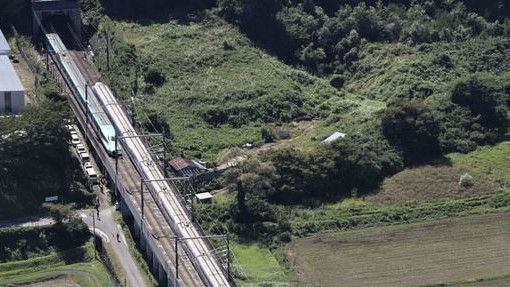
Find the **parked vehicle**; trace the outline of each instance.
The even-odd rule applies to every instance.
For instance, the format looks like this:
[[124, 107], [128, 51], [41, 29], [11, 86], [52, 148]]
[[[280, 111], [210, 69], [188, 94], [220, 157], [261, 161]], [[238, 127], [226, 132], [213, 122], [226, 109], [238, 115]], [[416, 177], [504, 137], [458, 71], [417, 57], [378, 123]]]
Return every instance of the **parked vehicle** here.
[[93, 168], [86, 168], [85, 171], [90, 184], [97, 184], [98, 182], [98, 176], [96, 172]]
[[84, 145], [82, 144], [78, 144], [77, 143], [76, 148], [78, 152], [79, 153], [83, 153], [87, 152], [87, 151]]
[[92, 164], [89, 162], [85, 162], [83, 165], [83, 166], [85, 169], [89, 168], [93, 168]]
[[88, 161], [90, 160], [90, 156], [88, 152], [82, 152], [84, 153], [79, 153], [80, 159], [84, 162]]
[[79, 139], [78, 135], [74, 134], [71, 134], [71, 143], [75, 146], [76, 146], [81, 143], [80, 139]]

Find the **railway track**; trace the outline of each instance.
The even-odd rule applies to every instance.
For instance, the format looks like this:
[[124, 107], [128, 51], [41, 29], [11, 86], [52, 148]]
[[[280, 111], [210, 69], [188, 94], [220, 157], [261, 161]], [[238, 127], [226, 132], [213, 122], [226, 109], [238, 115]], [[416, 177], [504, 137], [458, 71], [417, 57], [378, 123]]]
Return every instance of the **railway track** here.
[[[181, 260], [186, 259], [180, 278], [176, 277], [172, 284], [171, 279], [167, 280], [167, 285], [180, 286], [230, 286], [228, 278], [222, 271], [222, 267], [209, 252], [208, 241], [204, 241], [194, 224], [190, 223], [189, 217], [186, 213], [185, 208], [167, 182], [157, 183], [150, 182], [149, 188], [151, 195], [147, 201], [148, 211], [147, 219], [143, 217], [144, 196], [140, 191], [137, 199], [135, 188], [137, 181], [159, 179], [163, 178], [161, 171], [142, 141], [124, 145], [125, 149], [131, 153], [130, 161], [123, 159], [119, 161], [109, 157], [108, 152], [112, 152], [111, 148], [105, 140], [110, 140], [102, 132], [98, 132], [97, 121], [95, 117], [93, 121], [96, 125], [90, 125], [89, 116], [89, 102], [86, 98], [90, 83], [94, 83], [99, 77], [88, 61], [82, 61], [77, 51], [68, 51], [61, 41], [58, 35], [53, 33], [51, 42], [46, 28], [37, 16], [36, 21], [41, 28], [44, 34], [48, 36], [49, 48], [54, 52], [50, 53], [57, 76], [61, 78], [60, 82], [69, 95], [71, 106], [76, 115], [81, 127], [92, 145], [97, 156], [103, 164], [106, 174], [115, 179], [115, 187], [119, 191], [132, 214], [135, 221], [140, 220], [140, 242], [147, 244], [152, 252], [147, 252], [149, 259], [154, 261], [152, 265], [155, 273], [161, 278], [161, 268], [165, 269], [167, 276], [171, 273], [169, 261], [177, 265]], [[108, 116], [114, 121], [117, 128], [129, 128], [129, 121], [124, 121], [128, 116], [120, 109]], [[185, 241], [182, 245], [186, 252], [179, 257], [176, 251], [179, 241]], [[157, 242], [147, 235], [143, 236], [143, 229], [159, 236], [152, 236]], [[174, 249], [170, 241], [174, 238], [180, 238], [175, 240]], [[49, 26], [55, 33], [54, 25], [50, 21]], [[144, 162], [146, 167], [140, 167], [140, 162]], [[177, 255], [173, 257], [169, 255], [172, 251]], [[92, 92], [92, 101], [97, 100]], [[76, 43], [79, 48], [81, 43]], [[104, 125], [109, 126], [106, 121]]]
[[[175, 244], [173, 239], [176, 235], [166, 222], [164, 217], [153, 198], [148, 194], [144, 194], [144, 215], [142, 227], [145, 234], [151, 236], [159, 238], [157, 240], [162, 250], [162, 254], [172, 262], [168, 265], [175, 266]], [[118, 173], [117, 184], [121, 183], [127, 186], [130, 194], [129, 198], [137, 204], [137, 209], [141, 214], [141, 202], [140, 183], [142, 179], [132, 161], [129, 158], [123, 157], [118, 162]], [[179, 269], [179, 283], [183, 286], [205, 286], [190, 262], [189, 258], [184, 253], [180, 248], [179, 259], [179, 265], [184, 267]], [[70, 51], [70, 53], [75, 60], [79, 69], [89, 83], [92, 83], [100, 77], [96, 75], [95, 69], [89, 66], [89, 62], [80, 57], [81, 52], [75, 51]], [[110, 166], [115, 166], [115, 160], [108, 156], [102, 145], [99, 145], [100, 149], [104, 152], [103, 157], [108, 159]], [[130, 124], [123, 121], [123, 125]], [[143, 148], [139, 145], [138, 148]]]
[[96, 83], [94, 90], [100, 100], [111, 118], [121, 136], [129, 136], [124, 139], [123, 146], [125, 151], [129, 156], [140, 174], [143, 175], [152, 196], [162, 211], [168, 223], [179, 237], [185, 241], [182, 245], [189, 255], [193, 258], [192, 262], [208, 286], [230, 286], [229, 282], [217, 260], [210, 251], [210, 247], [201, 235], [191, 220], [188, 214], [177, 196], [177, 190], [165, 180], [162, 172], [157, 163], [139, 137], [129, 137], [137, 134], [127, 116], [107, 86], [101, 83]]
[[[167, 263], [166, 269], [169, 274], [174, 274], [173, 267], [175, 264], [175, 246], [173, 238], [175, 235], [166, 222], [163, 215], [152, 197], [145, 195], [144, 199], [145, 213], [143, 225], [143, 231], [147, 236], [156, 235], [157, 239], [154, 236], [152, 239]], [[140, 186], [141, 178], [136, 169], [130, 160], [126, 158], [119, 158], [118, 163], [118, 175], [117, 180], [122, 187], [120, 189], [125, 191], [123, 195], [125, 200], [130, 202], [139, 213], [141, 213], [141, 203]], [[94, 150], [98, 158], [100, 158], [106, 171], [110, 170], [110, 176], [114, 175], [115, 165], [115, 160], [109, 156], [97, 135], [97, 131], [93, 125], [87, 123], [85, 114], [78, 101], [75, 96], [69, 97], [71, 106], [82, 128]], [[179, 278], [177, 286], [205, 286], [186, 255], [181, 249], [179, 256]], [[88, 69], [86, 64], [79, 60], [81, 58], [75, 50], [69, 52], [76, 61], [78, 68], [88, 81], [92, 81], [96, 78], [89, 76], [94, 73], [92, 69]], [[67, 84], [64, 88], [69, 95], [75, 95], [66, 80], [61, 80]], [[171, 286], [175, 286], [175, 278], [168, 278]]]

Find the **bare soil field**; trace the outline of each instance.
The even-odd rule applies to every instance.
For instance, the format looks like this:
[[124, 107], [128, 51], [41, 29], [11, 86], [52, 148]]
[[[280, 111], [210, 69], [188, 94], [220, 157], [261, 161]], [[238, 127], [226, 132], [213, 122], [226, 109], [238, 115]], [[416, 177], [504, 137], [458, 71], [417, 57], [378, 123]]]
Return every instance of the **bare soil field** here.
[[[326, 234], [295, 240], [286, 247], [290, 259], [295, 265], [300, 277], [310, 286], [342, 286], [346, 287], [363, 286], [395, 287], [402, 286], [421, 286], [483, 278], [490, 278], [510, 274], [510, 213], [500, 213], [426, 222], [418, 224], [392, 226]], [[478, 287], [487, 286], [493, 287], [510, 286], [508, 278], [492, 281], [461, 285], [460, 286]]]

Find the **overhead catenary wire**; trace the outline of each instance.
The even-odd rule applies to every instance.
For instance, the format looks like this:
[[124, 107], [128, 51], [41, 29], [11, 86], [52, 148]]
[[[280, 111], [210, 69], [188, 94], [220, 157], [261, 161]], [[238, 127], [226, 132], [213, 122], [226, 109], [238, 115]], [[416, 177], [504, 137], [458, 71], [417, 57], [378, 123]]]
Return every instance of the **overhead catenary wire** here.
[[[188, 256], [195, 261], [197, 270], [201, 270], [211, 286], [230, 286], [228, 276], [226, 276], [220, 266], [215, 261], [213, 254], [210, 254], [208, 246], [206, 242], [201, 236], [196, 227], [190, 220], [186, 210], [175, 193], [176, 187], [170, 187], [169, 182], [154, 182], [149, 184], [149, 189], [156, 203], [163, 206], [162, 210], [164, 217], [175, 225], [169, 224], [175, 228], [176, 234], [182, 238], [187, 239], [184, 247]], [[131, 138], [122, 143], [142, 178], [149, 179], [163, 178], [158, 165], [154, 163], [153, 156], [140, 138]], [[102, 105], [109, 109], [105, 111], [114, 119], [114, 123], [121, 131], [129, 133], [136, 133], [122, 108], [118, 105]], [[98, 94], [98, 100], [103, 101], [102, 97]], [[110, 98], [111, 102], [115, 102], [116, 98]], [[79, 70], [73, 73], [81, 74]], [[68, 61], [74, 61], [70, 57]], [[78, 82], [77, 86], [82, 86]]]

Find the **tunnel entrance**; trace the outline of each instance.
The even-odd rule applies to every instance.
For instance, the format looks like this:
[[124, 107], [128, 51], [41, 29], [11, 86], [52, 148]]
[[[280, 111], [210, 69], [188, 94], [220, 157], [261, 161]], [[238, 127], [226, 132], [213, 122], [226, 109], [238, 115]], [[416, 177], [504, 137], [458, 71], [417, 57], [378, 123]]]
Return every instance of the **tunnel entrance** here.
[[[77, 38], [77, 41], [81, 42], [82, 38], [82, 30], [81, 21], [79, 0], [32, 0], [33, 34], [34, 39], [38, 42], [43, 35], [43, 27], [49, 32], [58, 32], [61, 30], [71, 30], [71, 34], [74, 34], [73, 38]], [[48, 30], [52, 25], [56, 31]]]

